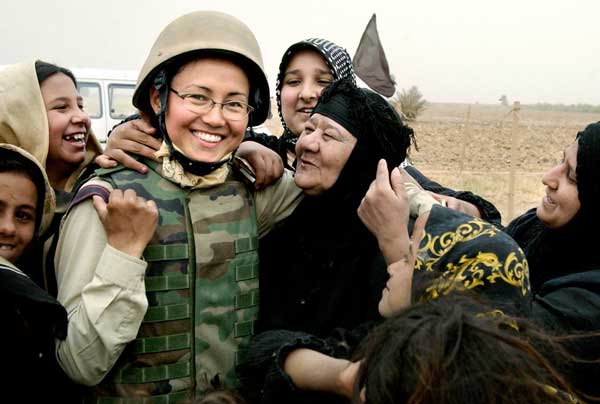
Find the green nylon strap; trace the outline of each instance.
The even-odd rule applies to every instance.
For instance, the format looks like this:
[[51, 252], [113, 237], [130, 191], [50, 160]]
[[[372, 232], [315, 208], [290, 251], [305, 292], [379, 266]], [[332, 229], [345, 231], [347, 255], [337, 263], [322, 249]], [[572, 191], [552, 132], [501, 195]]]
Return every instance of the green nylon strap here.
[[235, 268], [235, 276], [236, 282], [253, 279], [257, 278], [259, 275], [259, 265], [256, 261], [254, 263], [242, 265], [237, 264]]
[[82, 401], [86, 404], [172, 404], [186, 402], [183, 400], [189, 400], [189, 394], [185, 391], [177, 392], [167, 394], [148, 397], [138, 397], [134, 398], [120, 397], [94, 397], [86, 398]]
[[237, 338], [241, 338], [247, 336], [254, 335], [255, 321], [256, 320], [247, 320], [249, 321], [236, 322], [234, 326], [234, 337]]
[[122, 370], [119, 373], [115, 378], [115, 383], [146, 383], [181, 378], [189, 376], [191, 371], [191, 362], [187, 361], [165, 365], [149, 367], [129, 367]]
[[100, 177], [104, 177], [110, 174], [126, 169], [126, 167], [120, 164], [116, 166], [111, 168], [98, 168], [94, 171], [94, 175]]
[[145, 279], [145, 284], [146, 292], [151, 292], [171, 290], [176, 290], [185, 289], [189, 288], [190, 284], [190, 280], [188, 275], [182, 274], [172, 274], [174, 275], [158, 276], [147, 276]]
[[259, 304], [259, 291], [257, 288], [246, 293], [235, 296], [234, 308], [237, 310], [255, 306]]
[[243, 363], [244, 363], [250, 350], [249, 349], [245, 349], [239, 348], [238, 349], [235, 354], [234, 364], [237, 366], [238, 364]]
[[241, 238], [235, 240], [235, 253], [237, 254], [258, 249], [258, 237], [255, 235], [249, 237]]
[[191, 348], [192, 337], [190, 333], [185, 333], [181, 334], [176, 334], [154, 337], [138, 338], [132, 342], [133, 346], [133, 352], [139, 354], [169, 351]]
[[183, 244], [168, 244], [160, 245], [156, 244], [152, 245], [148, 245], [144, 251], [143, 256], [146, 261], [159, 261], [178, 260], [187, 259], [189, 256], [189, 252], [188, 245], [184, 243]]
[[149, 307], [144, 318], [143, 322], [147, 323], [183, 319], [190, 317], [190, 305], [187, 303], [180, 303], [182, 304], [177, 304], [162, 306]]

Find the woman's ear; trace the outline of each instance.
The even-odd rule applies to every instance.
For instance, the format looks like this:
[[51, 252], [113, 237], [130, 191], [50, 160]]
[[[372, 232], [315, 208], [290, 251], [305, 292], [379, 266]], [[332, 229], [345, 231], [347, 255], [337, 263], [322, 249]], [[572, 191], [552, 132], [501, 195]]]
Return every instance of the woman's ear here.
[[159, 114], [161, 105], [160, 100], [160, 93], [154, 87], [150, 87], [150, 105], [152, 108], [155, 114], [157, 115]]

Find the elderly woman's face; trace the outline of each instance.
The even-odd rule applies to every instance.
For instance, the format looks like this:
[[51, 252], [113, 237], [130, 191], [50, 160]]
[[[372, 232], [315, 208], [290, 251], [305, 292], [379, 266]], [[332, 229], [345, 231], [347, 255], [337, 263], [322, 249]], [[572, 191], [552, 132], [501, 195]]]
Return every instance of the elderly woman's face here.
[[578, 144], [576, 141], [564, 151], [563, 158], [561, 162], [544, 174], [542, 181], [546, 187], [546, 194], [538, 206], [536, 212], [538, 217], [547, 227], [555, 229], [562, 227], [571, 221], [580, 209], [580, 203], [578, 195], [576, 172]]
[[305, 129], [300, 136], [296, 145], [297, 165], [295, 176], [295, 184], [309, 195], [318, 195], [331, 188], [337, 180], [352, 151], [356, 144], [357, 139], [342, 126], [333, 120], [317, 113], [312, 116], [306, 123]]

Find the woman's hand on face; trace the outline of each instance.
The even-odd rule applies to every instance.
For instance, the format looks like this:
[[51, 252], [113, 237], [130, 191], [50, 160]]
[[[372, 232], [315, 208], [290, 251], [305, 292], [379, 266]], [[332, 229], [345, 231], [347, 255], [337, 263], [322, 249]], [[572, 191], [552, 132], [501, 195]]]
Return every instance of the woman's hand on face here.
[[156, 161], [154, 154], [161, 146], [162, 142], [154, 137], [156, 129], [143, 119], [136, 119], [124, 123], [114, 128], [108, 139], [104, 154], [100, 156], [96, 159], [96, 163], [104, 168], [110, 168], [116, 166], [117, 163], [121, 163], [126, 167], [145, 174], [147, 167], [127, 154], [128, 153], [139, 155]]
[[409, 203], [400, 171], [397, 167], [393, 169], [391, 175], [388, 175], [388, 169], [385, 160], [379, 160], [376, 178], [370, 186], [358, 209], [358, 215], [367, 228], [374, 234], [387, 261], [392, 262], [398, 261], [408, 254], [410, 250], [410, 241], [408, 233]]
[[110, 193], [108, 204], [99, 196], [93, 196], [93, 203], [107, 235], [108, 244], [124, 253], [139, 258], [154, 234], [158, 223], [158, 210], [154, 201], [137, 196], [134, 190], [128, 189], [124, 191], [117, 189]]
[[435, 193], [429, 191], [429, 193], [435, 199], [443, 205], [450, 209], [465, 213], [472, 216], [477, 218], [481, 218], [481, 214], [479, 210], [476, 206], [469, 202], [465, 201], [449, 196], [442, 195]]
[[235, 155], [244, 159], [252, 166], [255, 173], [255, 186], [256, 190], [264, 188], [280, 179], [283, 174], [284, 167], [283, 162], [279, 155], [272, 150], [254, 141], [246, 141], [241, 143]]

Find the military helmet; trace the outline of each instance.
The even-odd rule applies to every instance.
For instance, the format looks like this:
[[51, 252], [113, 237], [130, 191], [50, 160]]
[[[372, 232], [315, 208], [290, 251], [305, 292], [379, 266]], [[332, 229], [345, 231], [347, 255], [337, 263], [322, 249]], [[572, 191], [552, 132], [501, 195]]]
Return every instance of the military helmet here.
[[196, 11], [177, 18], [164, 28], [154, 43], [140, 72], [133, 98], [133, 104], [142, 111], [149, 111], [149, 88], [157, 74], [170, 63], [182, 56], [198, 52], [202, 54], [225, 57], [234, 61], [244, 70], [248, 77], [250, 85], [250, 93], [249, 102], [254, 108], [251, 121], [251, 125], [259, 125], [265, 121], [270, 110], [270, 95], [268, 83], [263, 67], [262, 55], [257, 41], [254, 35], [246, 25], [236, 18], [224, 13], [212, 11]]

